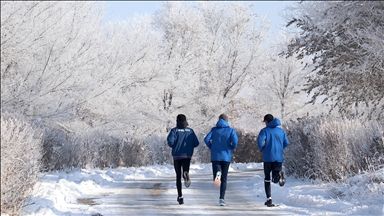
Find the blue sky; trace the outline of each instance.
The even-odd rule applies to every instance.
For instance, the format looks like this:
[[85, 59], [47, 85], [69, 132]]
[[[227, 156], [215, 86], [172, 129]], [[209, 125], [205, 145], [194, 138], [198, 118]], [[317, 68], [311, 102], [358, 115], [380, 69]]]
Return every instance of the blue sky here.
[[[161, 5], [162, 1], [105, 1], [106, 7], [106, 18], [113, 19], [127, 19], [131, 17], [136, 13], [141, 14], [153, 14]], [[270, 20], [270, 30], [276, 35], [285, 24], [283, 18], [279, 16], [279, 13], [284, 7], [293, 3], [293, 1], [246, 1], [252, 3], [257, 13], [261, 16], [266, 16], [267, 19]]]

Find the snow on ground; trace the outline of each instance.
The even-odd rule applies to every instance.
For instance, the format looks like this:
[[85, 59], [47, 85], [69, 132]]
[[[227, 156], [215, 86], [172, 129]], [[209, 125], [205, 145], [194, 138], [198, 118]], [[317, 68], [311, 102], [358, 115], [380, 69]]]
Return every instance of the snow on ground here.
[[[278, 207], [289, 212], [294, 212], [295, 215], [335, 215], [335, 211], [338, 215], [384, 215], [384, 168], [380, 171], [366, 175], [358, 175], [350, 179], [346, 183], [338, 185], [320, 182], [312, 182], [309, 180], [299, 180], [288, 176], [286, 185], [282, 188], [272, 183], [272, 197], [278, 197], [283, 203]], [[56, 215], [60, 212], [68, 212], [68, 207], [81, 209], [85, 207], [84, 203], [79, 203], [79, 198], [84, 197], [91, 191], [98, 190], [102, 188], [116, 186], [123, 182], [136, 181], [167, 177], [174, 177], [173, 165], [156, 165], [145, 167], [134, 167], [115, 169], [108, 169], [102, 170], [98, 169], [73, 171], [69, 173], [57, 171], [43, 174], [41, 177], [41, 181], [36, 187], [36, 193], [30, 200], [31, 204], [25, 207], [23, 215]], [[248, 193], [255, 194], [255, 200], [260, 200], [262, 203], [265, 199], [264, 185], [263, 180], [264, 176], [260, 175], [255, 175], [244, 182], [244, 193]], [[192, 164], [190, 169], [191, 177], [195, 174], [202, 174], [211, 175], [211, 164]], [[252, 163], [246, 164], [236, 163], [231, 165], [230, 172], [236, 170], [262, 169], [262, 163]], [[368, 183], [372, 181], [376, 183]]]

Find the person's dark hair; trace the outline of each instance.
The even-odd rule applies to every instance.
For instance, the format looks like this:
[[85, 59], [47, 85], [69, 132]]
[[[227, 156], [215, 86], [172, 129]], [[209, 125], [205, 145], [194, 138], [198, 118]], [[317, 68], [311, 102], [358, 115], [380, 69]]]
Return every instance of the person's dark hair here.
[[180, 114], [178, 115], [176, 120], [177, 124], [176, 126], [179, 128], [184, 128], [188, 126], [188, 123], [185, 115], [184, 114]]
[[227, 115], [223, 113], [223, 115], [222, 113], [219, 117], [219, 119], [222, 119], [228, 122], [228, 116]]
[[272, 114], [268, 114], [264, 116], [264, 118], [263, 122], [267, 121], [268, 123], [272, 121], [274, 118]]

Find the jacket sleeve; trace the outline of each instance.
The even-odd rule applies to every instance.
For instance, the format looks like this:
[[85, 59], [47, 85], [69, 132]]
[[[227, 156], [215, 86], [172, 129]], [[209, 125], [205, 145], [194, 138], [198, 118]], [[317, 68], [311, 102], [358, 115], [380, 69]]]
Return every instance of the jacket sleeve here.
[[264, 142], [266, 138], [266, 134], [265, 134], [264, 130], [261, 130], [257, 138], [257, 144], [260, 151], [263, 151], [264, 146], [263, 145]]
[[231, 136], [231, 141], [233, 149], [233, 150], [237, 148], [238, 144], [238, 137], [235, 129], [232, 129]]
[[196, 147], [200, 144], [199, 143], [198, 139], [195, 133], [193, 131], [193, 137], [194, 147]]
[[211, 143], [212, 129], [206, 136], [204, 139], [204, 141], [206, 145], [210, 150], [211, 148], [212, 143]]
[[175, 138], [175, 130], [172, 129], [169, 134], [168, 133], [167, 140], [168, 146], [172, 148], [174, 146]]
[[283, 144], [283, 148], [285, 148], [289, 145], [289, 141], [287, 137], [285, 131], [284, 134], [284, 139]]

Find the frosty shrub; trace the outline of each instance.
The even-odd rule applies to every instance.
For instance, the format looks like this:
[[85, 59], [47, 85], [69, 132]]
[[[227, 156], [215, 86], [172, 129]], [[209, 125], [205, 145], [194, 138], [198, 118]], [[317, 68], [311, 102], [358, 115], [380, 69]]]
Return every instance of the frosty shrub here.
[[162, 138], [155, 135], [143, 138], [135, 138], [131, 136], [113, 136], [102, 130], [96, 129], [78, 132], [77, 133], [55, 128], [50, 128], [45, 130], [44, 139], [44, 147], [45, 153], [43, 158], [44, 166], [43, 171], [60, 170], [69, 170], [75, 168], [111, 168], [136, 166], [144, 166], [158, 164], [170, 163], [171, 159], [170, 151], [166, 143], [166, 138]]
[[209, 148], [205, 145], [204, 140], [204, 134], [201, 134], [197, 133], [196, 135], [199, 141], [199, 146], [195, 148], [193, 157], [192, 158], [191, 163], [196, 164], [205, 163], [209, 163], [211, 162], [210, 157], [210, 152]]
[[257, 134], [255, 134], [245, 133], [240, 130], [237, 130], [237, 133], [239, 140], [238, 146], [236, 150], [233, 154], [233, 162], [241, 163], [258, 162], [262, 162], [262, 154], [258, 149], [256, 142], [257, 136]]
[[93, 155], [90, 157], [88, 157], [86, 161], [87, 163], [82, 166], [87, 165], [92, 167], [105, 168], [109, 167], [110, 168], [115, 168], [119, 167], [120, 163], [120, 152], [121, 140], [103, 133], [94, 133], [93, 136], [88, 137], [88, 139], [83, 140], [84, 150], [87, 151], [85, 155]]
[[[124, 135], [119, 134], [111, 135], [106, 131], [98, 129], [91, 129], [79, 132], [72, 132], [57, 128], [50, 128], [45, 130], [44, 137], [44, 144], [43, 171], [60, 170], [69, 170], [75, 168], [100, 168], [133, 167], [163, 164], [172, 164], [173, 162], [171, 151], [167, 143], [165, 134], [151, 134], [150, 136]], [[252, 162], [261, 162], [261, 153], [258, 151], [255, 139], [257, 135], [244, 133], [240, 131], [238, 132], [239, 144], [233, 158], [234, 162], [239, 162], [243, 163]], [[200, 143], [198, 147], [194, 149], [194, 154], [191, 161], [193, 164], [206, 163], [210, 163], [210, 151], [206, 146], [204, 142], [204, 134], [197, 134]]]
[[121, 165], [126, 167], [135, 166], [144, 166], [158, 164], [169, 164], [172, 160], [172, 158], [166, 142], [166, 137], [161, 137], [157, 135], [152, 135], [147, 137], [141, 138], [131, 138], [127, 140], [124, 144], [121, 149]]
[[145, 153], [148, 155], [144, 156], [149, 159], [150, 159], [149, 164], [149, 165], [158, 164], [169, 164], [172, 159], [171, 152], [171, 148], [169, 148], [166, 139], [166, 137], [163, 137], [155, 135], [151, 135], [143, 139], [143, 143], [144, 141], [148, 147], [148, 151]]
[[105, 167], [115, 168], [121, 165], [122, 157], [122, 151], [124, 144], [124, 139], [119, 139], [99, 130], [82, 131], [81, 133], [72, 133], [64, 130], [51, 128], [46, 130], [45, 129], [44, 142], [44, 171], [59, 170], [69, 170], [73, 168], [107, 168]]
[[327, 181], [343, 181], [347, 178], [366, 171], [373, 172], [383, 168], [384, 160], [384, 144], [383, 125], [376, 121], [367, 121], [363, 122], [356, 120], [337, 119], [325, 117], [312, 117], [289, 122], [284, 126], [291, 144], [285, 151], [285, 167], [287, 174], [313, 179], [319, 179]]
[[148, 153], [148, 146], [142, 141], [132, 138], [131, 138], [124, 141], [122, 146], [121, 147], [121, 165], [126, 167], [130, 167], [132, 166], [134, 167], [145, 166], [147, 161], [146, 154], [147, 151]]
[[1, 213], [13, 215], [17, 215], [21, 213], [22, 207], [26, 204], [27, 198], [31, 195], [34, 186], [38, 180], [38, 174], [40, 166], [41, 156], [41, 132], [34, 127], [21, 117], [19, 116], [3, 112], [1, 112]]
[[63, 157], [60, 152], [63, 146], [68, 146], [69, 144], [66, 131], [58, 129], [52, 128], [45, 128], [43, 138], [43, 151], [42, 164], [41, 171], [50, 171], [60, 169], [60, 164], [63, 164], [62, 159], [63, 161]]

